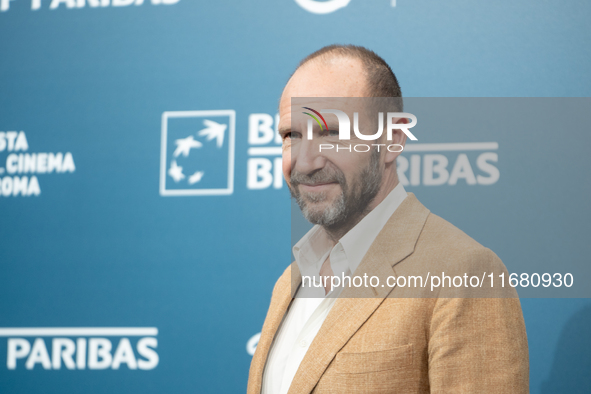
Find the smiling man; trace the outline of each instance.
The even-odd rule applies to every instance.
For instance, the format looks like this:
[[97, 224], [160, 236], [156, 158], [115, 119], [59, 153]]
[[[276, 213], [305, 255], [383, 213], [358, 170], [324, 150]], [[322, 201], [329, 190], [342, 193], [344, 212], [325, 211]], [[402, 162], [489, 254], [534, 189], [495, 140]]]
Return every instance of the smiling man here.
[[[312, 129], [302, 109], [338, 108], [352, 119], [358, 114], [358, 123], [380, 128], [370, 117], [378, 111], [399, 113], [402, 109], [401, 94], [397, 79], [383, 59], [365, 48], [352, 46], [328, 46], [304, 59], [285, 87], [280, 102], [280, 132], [283, 138], [283, 167], [285, 179], [305, 218], [315, 225], [294, 247], [295, 262], [288, 267], [275, 286], [260, 340], [251, 365], [248, 388], [249, 393], [467, 393], [528, 393], [528, 357], [526, 333], [519, 301], [514, 290], [480, 289], [481, 293], [436, 291], [384, 284], [392, 277], [417, 277], [425, 273], [465, 276], [484, 272], [505, 273], [506, 269], [496, 255], [444, 220], [433, 214], [399, 183], [396, 170], [397, 149], [385, 149], [386, 144], [405, 145], [407, 135], [399, 128], [393, 128], [390, 140], [384, 135], [370, 143], [356, 133], [348, 140], [340, 139], [338, 117], [328, 115]], [[360, 286], [324, 281], [321, 286], [310, 286], [310, 278], [343, 278], [352, 276], [376, 278], [377, 282]], [[350, 148], [359, 143], [368, 144], [372, 149], [358, 151]], [[405, 124], [406, 118], [401, 116], [394, 121]]]

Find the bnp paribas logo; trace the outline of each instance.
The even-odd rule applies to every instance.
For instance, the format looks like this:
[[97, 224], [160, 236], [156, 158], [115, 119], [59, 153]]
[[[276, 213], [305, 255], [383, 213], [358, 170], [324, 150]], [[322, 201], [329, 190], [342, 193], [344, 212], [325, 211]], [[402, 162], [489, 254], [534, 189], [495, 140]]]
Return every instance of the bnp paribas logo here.
[[231, 195], [233, 193], [234, 175], [235, 115], [235, 110], [214, 110], [210, 111], [176, 111], [164, 112], [162, 116], [160, 183], [160, 195], [167, 196]]

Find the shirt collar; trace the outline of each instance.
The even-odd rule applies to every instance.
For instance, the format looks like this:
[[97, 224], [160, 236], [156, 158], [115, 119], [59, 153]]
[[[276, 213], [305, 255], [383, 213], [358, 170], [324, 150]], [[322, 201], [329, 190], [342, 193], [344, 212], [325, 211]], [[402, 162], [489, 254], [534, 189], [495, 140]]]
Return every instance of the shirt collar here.
[[[302, 275], [318, 275], [322, 264], [330, 253], [334, 251], [344, 255], [350, 273], [354, 273], [373, 242], [388, 220], [408, 194], [400, 182], [378, 206], [377, 206], [354, 227], [341, 238], [339, 242], [335, 245], [321, 226], [316, 225], [298, 241], [292, 249], [296, 262]], [[333, 259], [331, 254], [331, 266]]]

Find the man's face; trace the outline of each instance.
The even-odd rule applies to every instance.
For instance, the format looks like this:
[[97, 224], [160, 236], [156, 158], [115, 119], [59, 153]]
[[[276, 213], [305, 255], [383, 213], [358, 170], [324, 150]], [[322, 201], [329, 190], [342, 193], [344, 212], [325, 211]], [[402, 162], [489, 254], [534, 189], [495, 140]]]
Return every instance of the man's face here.
[[[380, 188], [383, 169], [380, 155], [374, 148], [368, 152], [350, 152], [343, 148], [359, 143], [365, 143], [352, 136], [351, 140], [341, 142], [338, 138], [339, 125], [335, 115], [325, 115], [328, 131], [315, 124], [313, 137], [310, 141], [306, 135], [308, 117], [302, 114], [302, 106], [291, 102], [292, 97], [311, 97], [306, 102], [307, 106], [318, 109], [329, 108], [337, 108], [350, 114], [350, 119], [355, 108], [351, 107], [347, 108], [347, 101], [330, 102], [324, 97], [362, 97], [366, 95], [363, 70], [360, 61], [348, 59], [336, 59], [332, 64], [307, 64], [297, 71], [286, 86], [280, 104], [280, 122], [279, 129], [283, 139], [283, 173], [292, 195], [298, 203], [306, 219], [313, 223], [328, 227], [339, 227], [364, 212]], [[320, 144], [338, 145], [340, 149], [320, 150]]]
[[360, 167], [345, 174], [341, 168], [347, 168], [346, 163], [327, 161], [323, 167], [308, 173], [301, 172], [294, 168], [291, 173], [290, 182], [290, 193], [296, 200], [306, 219], [312, 223], [328, 227], [337, 227], [352, 220], [365, 212], [369, 204], [376, 195], [381, 184], [380, 155], [375, 149], [370, 155], [368, 163], [359, 163]]

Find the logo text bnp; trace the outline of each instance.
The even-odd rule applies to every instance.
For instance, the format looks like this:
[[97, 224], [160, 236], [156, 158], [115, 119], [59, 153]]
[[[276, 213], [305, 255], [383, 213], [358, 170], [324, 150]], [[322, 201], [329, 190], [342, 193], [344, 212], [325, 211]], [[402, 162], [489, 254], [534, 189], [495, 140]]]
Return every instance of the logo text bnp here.
[[165, 196], [228, 195], [233, 194], [234, 172], [235, 118], [235, 110], [213, 110], [211, 111], [185, 111], [163, 112], [162, 119], [160, 181], [160, 195]]

